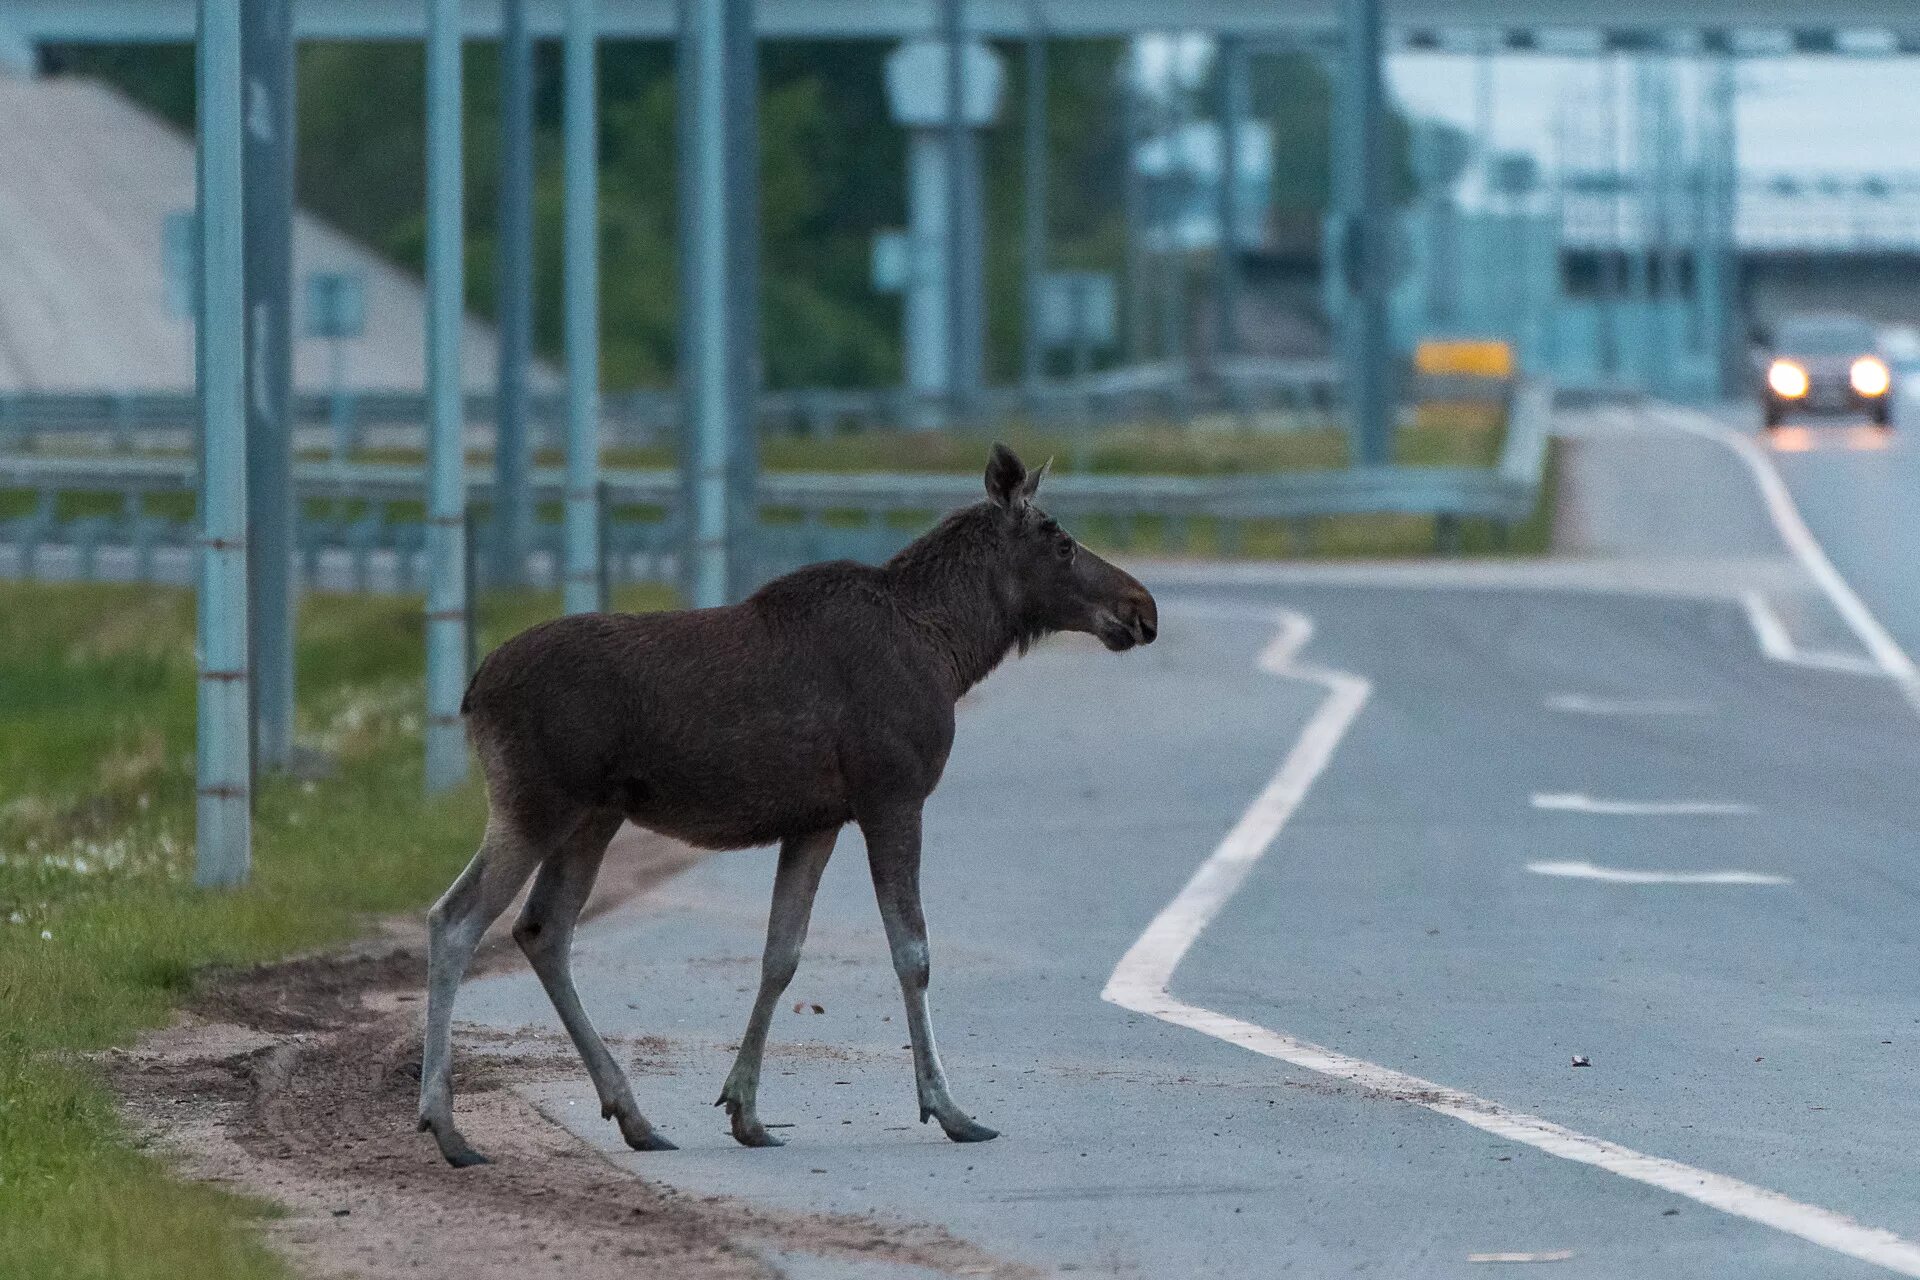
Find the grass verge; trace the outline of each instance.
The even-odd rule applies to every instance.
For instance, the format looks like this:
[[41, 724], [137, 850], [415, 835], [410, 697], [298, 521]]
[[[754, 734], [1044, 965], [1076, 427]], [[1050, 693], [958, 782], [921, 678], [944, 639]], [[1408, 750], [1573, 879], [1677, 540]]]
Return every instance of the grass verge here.
[[[56, 1280], [213, 1280], [279, 1276], [283, 1269], [249, 1224], [268, 1207], [170, 1177], [161, 1162], [135, 1151], [88, 1056], [163, 1022], [207, 966], [252, 964], [351, 938], [377, 913], [421, 908], [443, 889], [477, 844], [484, 808], [478, 784], [426, 801], [420, 789], [420, 600], [401, 597], [313, 596], [304, 604], [299, 627], [300, 739], [332, 760], [327, 776], [309, 781], [266, 778], [257, 794], [255, 876], [243, 891], [210, 894], [191, 887], [194, 741], [193, 604], [190, 592], [136, 586], [0, 584], [0, 1153], [0, 1276]], [[532, 593], [489, 597], [482, 610], [484, 646], [558, 611], [556, 598]], [[663, 606], [663, 591], [627, 592], [618, 603], [629, 610]]]

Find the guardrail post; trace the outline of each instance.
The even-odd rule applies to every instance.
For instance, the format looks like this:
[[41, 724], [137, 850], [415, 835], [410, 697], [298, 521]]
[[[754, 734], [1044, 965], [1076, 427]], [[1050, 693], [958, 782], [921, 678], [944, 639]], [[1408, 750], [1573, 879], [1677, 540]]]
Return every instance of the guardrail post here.
[[[598, 213], [597, 68], [598, 13], [596, 0], [567, 0], [564, 41], [564, 264], [567, 436], [563, 529], [562, 590], [564, 611], [570, 614], [603, 610], [606, 604], [598, 558], [604, 515], [600, 505], [600, 402]], [[687, 76], [684, 62], [678, 74]]]
[[467, 751], [459, 710], [467, 679], [465, 410], [462, 383], [461, 342], [464, 317], [461, 26], [461, 0], [430, 0], [427, 48], [427, 338], [429, 405], [426, 548], [428, 557], [425, 782], [430, 793], [450, 789], [467, 774]]
[[251, 772], [247, 605], [247, 498], [244, 319], [242, 312], [243, 238], [241, 0], [200, 0], [197, 54], [198, 169], [200, 265], [197, 373], [201, 404], [199, 509], [196, 882], [204, 886], [234, 886], [247, 880], [251, 863]]

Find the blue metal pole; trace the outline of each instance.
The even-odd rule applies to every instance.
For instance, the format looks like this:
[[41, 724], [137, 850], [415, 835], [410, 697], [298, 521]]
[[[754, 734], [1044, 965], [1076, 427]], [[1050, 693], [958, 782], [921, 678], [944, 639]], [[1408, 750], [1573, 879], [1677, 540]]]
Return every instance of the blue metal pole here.
[[1124, 45], [1118, 68], [1119, 118], [1124, 172], [1122, 176], [1123, 230], [1124, 323], [1127, 360], [1137, 364], [1146, 361], [1148, 350], [1148, 269], [1144, 242], [1147, 213], [1144, 186], [1136, 164], [1144, 126], [1135, 44]]
[[293, 747], [294, 684], [292, 560], [294, 555], [291, 396], [292, 370], [292, 216], [294, 197], [293, 32], [289, 0], [243, 0], [242, 61], [246, 89], [243, 163], [244, 199], [244, 291], [247, 320], [247, 435], [251, 664], [255, 719], [254, 757], [258, 768], [277, 771], [289, 765]]
[[965, 65], [964, 0], [940, 0], [941, 25], [946, 55], [946, 111], [945, 134], [948, 203], [947, 207], [946, 284], [948, 411], [951, 418], [962, 418], [970, 409], [972, 377], [969, 325], [969, 246], [972, 194], [969, 189], [968, 138], [964, 115]]
[[1387, 465], [1392, 459], [1394, 400], [1388, 306], [1390, 275], [1383, 90], [1381, 72], [1382, 33], [1381, 0], [1343, 0], [1347, 91], [1341, 100], [1346, 118], [1342, 151], [1335, 164], [1351, 174], [1346, 236], [1348, 261], [1347, 286], [1352, 298], [1345, 377], [1354, 443], [1353, 460], [1360, 465]]
[[690, 603], [697, 607], [718, 606], [742, 595], [753, 514], [752, 441], [757, 357], [756, 290], [758, 220], [754, 173], [758, 160], [752, 7], [748, 0], [682, 0], [678, 72], [679, 96], [680, 379], [683, 407], [683, 491], [690, 516], [684, 574]]
[[502, 166], [498, 214], [499, 332], [494, 512], [494, 581], [511, 586], [524, 580], [533, 519], [530, 433], [528, 419], [528, 375], [532, 347], [533, 235], [533, 48], [526, 22], [525, 0], [502, 0], [501, 74]]
[[1040, 329], [1042, 279], [1047, 268], [1048, 154], [1047, 104], [1047, 35], [1037, 6], [1030, 13], [1026, 45], [1024, 171], [1025, 180], [1024, 229], [1025, 314], [1023, 326], [1023, 377], [1029, 397], [1037, 396], [1044, 377], [1044, 354]]
[[197, 712], [196, 882], [204, 886], [233, 886], [246, 881], [250, 869], [251, 735], [248, 616], [243, 194], [243, 140], [240, 0], [200, 0], [197, 54], [198, 171], [200, 258], [197, 340], [197, 375], [201, 402], [197, 650], [199, 655]]
[[605, 609], [600, 471], [600, 400], [598, 215], [597, 58], [598, 20], [596, 0], [567, 0], [564, 40], [564, 335], [567, 365], [567, 422], [566, 481], [563, 536], [563, 608], [569, 614]]
[[449, 789], [467, 776], [467, 753], [459, 708], [468, 675], [467, 533], [461, 340], [464, 314], [461, 0], [430, 0], [427, 60], [427, 374], [429, 403], [427, 556], [428, 560], [425, 784], [430, 792]]
[[1247, 111], [1247, 54], [1243, 44], [1237, 37], [1221, 36], [1216, 45], [1217, 128], [1219, 141], [1217, 206], [1218, 238], [1215, 287], [1216, 317], [1213, 353], [1216, 359], [1241, 354], [1239, 318], [1241, 287], [1239, 264], [1239, 163], [1242, 144], [1241, 125]]

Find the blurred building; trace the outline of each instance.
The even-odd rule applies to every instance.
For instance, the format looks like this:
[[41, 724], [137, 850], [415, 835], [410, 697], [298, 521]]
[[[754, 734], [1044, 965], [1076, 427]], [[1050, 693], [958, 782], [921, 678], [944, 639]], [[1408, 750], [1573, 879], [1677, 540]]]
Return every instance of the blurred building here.
[[[190, 393], [194, 386], [193, 333], [181, 283], [191, 264], [175, 262], [170, 281], [166, 223], [194, 208], [195, 158], [191, 139], [97, 81], [0, 76], [0, 395], [24, 392]], [[364, 306], [361, 336], [340, 340], [344, 385], [355, 391], [417, 393], [424, 387], [424, 297], [419, 279], [303, 212], [297, 216], [294, 240], [296, 304], [303, 302], [310, 277], [319, 272], [356, 279]], [[300, 391], [325, 392], [333, 386], [334, 340], [301, 337], [295, 348], [295, 382]], [[474, 393], [492, 390], [497, 348], [491, 327], [470, 321], [465, 336], [464, 384]], [[558, 385], [551, 369], [537, 368], [535, 385]]]

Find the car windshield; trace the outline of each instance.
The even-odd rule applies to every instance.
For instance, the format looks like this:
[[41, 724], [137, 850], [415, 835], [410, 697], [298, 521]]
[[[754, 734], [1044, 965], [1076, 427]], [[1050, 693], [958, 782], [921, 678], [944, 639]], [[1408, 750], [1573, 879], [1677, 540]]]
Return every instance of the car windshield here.
[[1783, 324], [1779, 329], [1777, 349], [1786, 354], [1813, 356], [1840, 356], [1867, 353], [1875, 348], [1875, 334], [1871, 327], [1863, 323], [1849, 320], [1825, 320]]

